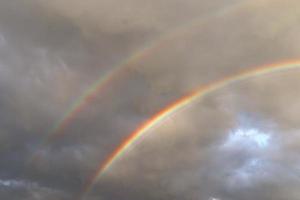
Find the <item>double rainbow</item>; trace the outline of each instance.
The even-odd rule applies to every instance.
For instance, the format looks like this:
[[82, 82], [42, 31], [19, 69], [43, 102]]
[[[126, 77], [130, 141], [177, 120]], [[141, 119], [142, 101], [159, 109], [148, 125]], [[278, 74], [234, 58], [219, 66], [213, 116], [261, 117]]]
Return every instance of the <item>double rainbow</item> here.
[[54, 140], [63, 136], [66, 132], [65, 130], [84, 109], [94, 101], [92, 100], [105, 90], [112, 82], [120, 77], [127, 72], [127, 70], [137, 65], [138, 61], [142, 60], [163, 47], [164, 45], [176, 40], [179, 37], [189, 32], [192, 28], [199, 27], [205, 24], [210, 19], [216, 17], [220, 17], [233, 11], [237, 11], [242, 8], [246, 8], [251, 1], [244, 0], [242, 1], [237, 1], [235, 4], [224, 7], [215, 13], [211, 13], [205, 16], [202, 16], [193, 20], [188, 23], [173, 30], [164, 34], [157, 39], [148, 43], [141, 49], [133, 53], [120, 63], [113, 67], [111, 71], [109, 71], [104, 75], [102, 76], [96, 81], [77, 99], [57, 122], [49, 132], [45, 138], [36, 149], [37, 149], [29, 160], [29, 163], [32, 163], [40, 157], [39, 150], [45, 146], [49, 144]]

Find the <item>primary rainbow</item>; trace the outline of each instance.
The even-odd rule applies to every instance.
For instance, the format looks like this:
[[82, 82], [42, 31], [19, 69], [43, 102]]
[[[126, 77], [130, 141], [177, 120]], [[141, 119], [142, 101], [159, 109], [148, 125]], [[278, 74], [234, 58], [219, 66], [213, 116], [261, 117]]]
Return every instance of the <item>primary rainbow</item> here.
[[105, 171], [109, 169], [117, 159], [118, 160], [121, 156], [123, 156], [127, 149], [131, 146], [138, 140], [148, 131], [159, 124], [165, 119], [181, 109], [186, 106], [189, 105], [196, 100], [230, 84], [249, 78], [271, 73], [274, 72], [278, 72], [291, 69], [300, 68], [300, 60], [295, 60], [293, 61], [289, 61], [267, 65], [265, 65], [258, 67], [242, 71], [234, 75], [230, 76], [224, 78], [206, 85], [200, 87], [193, 91], [189, 94], [179, 99], [173, 103], [169, 105], [147, 120], [143, 123], [124, 140], [107, 158], [107, 159], [100, 163], [95, 173], [90, 177], [86, 183], [81, 196], [80, 199], [83, 199], [86, 194], [91, 190], [93, 186]]

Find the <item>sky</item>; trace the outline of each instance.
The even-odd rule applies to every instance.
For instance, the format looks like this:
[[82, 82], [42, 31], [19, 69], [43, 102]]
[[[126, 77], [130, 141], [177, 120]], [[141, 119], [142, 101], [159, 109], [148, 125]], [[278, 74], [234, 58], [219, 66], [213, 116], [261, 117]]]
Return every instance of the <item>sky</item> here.
[[[269, 200], [299, 200], [300, 174], [300, 127], [299, 123], [300, 95], [300, 48], [299, 35], [300, 3], [296, 0], [124, 0], [23, 0], [0, 0], [0, 199], [23, 200], [110, 200], [114, 199], [147, 200], [250, 200], [254, 199]], [[182, 97], [199, 87], [212, 84], [245, 71], [249, 71], [266, 66], [286, 66], [282, 63], [297, 66], [283, 70], [270, 70], [266, 73], [252, 75], [214, 89], [160, 120], [127, 148], [109, 166], [105, 171], [94, 175], [96, 171], [125, 140], [146, 121]], [[81, 98], [90, 91], [95, 91], [85, 101]], [[98, 84], [98, 91], [92, 88]]]

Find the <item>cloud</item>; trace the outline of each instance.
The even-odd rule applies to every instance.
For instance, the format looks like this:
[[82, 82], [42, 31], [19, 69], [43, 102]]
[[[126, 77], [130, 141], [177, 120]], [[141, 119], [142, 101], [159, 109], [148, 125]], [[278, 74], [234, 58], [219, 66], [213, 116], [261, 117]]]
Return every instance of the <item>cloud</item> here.
[[229, 148], [235, 146], [239, 145], [243, 145], [245, 147], [244, 145], [251, 144], [248, 146], [252, 146], [255, 148], [263, 148], [268, 147], [270, 141], [270, 135], [263, 133], [262, 134], [259, 130], [253, 129], [248, 130], [248, 129], [242, 130], [244, 129], [238, 129], [231, 133], [230, 134], [227, 140], [224, 145], [224, 146]]
[[41, 186], [35, 182], [31, 182], [23, 180], [5, 179], [7, 180], [1, 179], [0, 182], [0, 187], [1, 195], [0, 193], [1, 198], [22, 199], [49, 199], [54, 198], [64, 200], [62, 199], [67, 199], [67, 196], [61, 191]]
[[[5, 0], [0, 2], [0, 180], [0, 197], [4, 199], [73, 199], [79, 196], [87, 180], [102, 161], [133, 131], [144, 121], [195, 87], [219, 80], [245, 69], [299, 57], [298, 0], [280, 1], [275, 0], [252, 1], [172, 1], [143, 1], [131, 0], [121, 1], [95, 0], [81, 1], [34, 1]], [[86, 200], [101, 199], [203, 199], [212, 200], [289, 199], [294, 200], [299, 198], [299, 133], [299, 69], [263, 75], [240, 81], [210, 93], [159, 123], [112, 165], [87, 196]], [[145, 53], [114, 80], [83, 109], [64, 130], [64, 135], [45, 146], [40, 146], [72, 104], [100, 77], [120, 66], [134, 52]], [[38, 151], [41, 156], [34, 162], [30, 162], [31, 155]], [[222, 12], [231, 6], [240, 4], [234, 9]], [[163, 34], [169, 39], [156, 41]], [[156, 44], [154, 48], [145, 48], [150, 43]]]
[[[223, 3], [216, 1], [211, 1], [207, 2], [203, 1], [197, 1], [191, 0], [185, 3], [178, 1], [163, 1], [142, 2], [135, 0], [129, 0], [121, 2], [115, 0], [111, 1], [106, 0], [100, 1], [90, 0], [85, 2], [79, 1], [41, 1], [42, 5], [49, 9], [49, 8], [62, 15], [66, 16], [87, 29], [91, 26], [96, 29], [100, 27], [110, 32], [124, 32], [137, 27], [151, 31], [152, 30], [158, 31], [167, 30], [167, 29], [186, 22], [194, 18], [199, 16], [199, 12], [203, 16], [208, 14], [211, 12], [217, 12], [227, 5], [233, 4], [238, 1], [228, 0]], [[68, 8], [72, 5], [72, 9]]]

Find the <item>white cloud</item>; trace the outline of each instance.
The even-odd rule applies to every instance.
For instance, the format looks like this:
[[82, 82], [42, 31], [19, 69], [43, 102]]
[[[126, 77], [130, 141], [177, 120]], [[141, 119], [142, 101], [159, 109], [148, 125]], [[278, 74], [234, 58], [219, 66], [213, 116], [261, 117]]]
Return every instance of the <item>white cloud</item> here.
[[0, 180], [0, 186], [5, 187], [9, 187], [14, 188], [23, 187], [30, 188], [39, 186], [35, 183], [25, 181], [21, 180], [13, 180], [10, 179], [6, 180]]
[[269, 146], [271, 137], [270, 134], [265, 133], [260, 131], [256, 129], [247, 129], [239, 128], [230, 133], [227, 138], [224, 144], [224, 147], [229, 147], [227, 148], [234, 147], [240, 145], [244, 145], [244, 147], [248, 147], [251, 148], [251, 147], [255, 148], [257, 147], [261, 148], [265, 148]]

